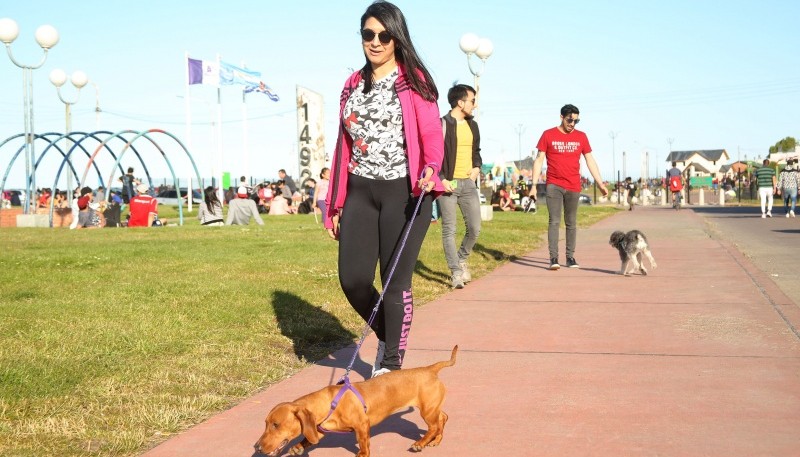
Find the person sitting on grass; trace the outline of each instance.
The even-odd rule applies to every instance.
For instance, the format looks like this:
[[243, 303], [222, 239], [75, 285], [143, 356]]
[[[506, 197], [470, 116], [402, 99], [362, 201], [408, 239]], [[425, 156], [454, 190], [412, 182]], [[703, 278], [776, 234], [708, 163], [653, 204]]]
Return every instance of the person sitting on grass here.
[[295, 214], [295, 208], [291, 206], [285, 198], [281, 198], [282, 196], [282, 191], [280, 188], [275, 190], [275, 196], [273, 199], [269, 209], [268, 215], [286, 215]]
[[86, 228], [89, 229], [100, 228], [100, 226], [95, 212], [96, 204], [92, 203], [93, 197], [91, 190], [79, 198], [77, 203], [79, 208], [77, 229], [82, 229]]
[[207, 186], [204, 192], [204, 201], [200, 203], [197, 219], [201, 221], [201, 225], [208, 226], [220, 226], [224, 225], [223, 212], [222, 204], [219, 200], [216, 192], [213, 186]]
[[[150, 188], [145, 184], [140, 182], [136, 187], [137, 196], [129, 200], [129, 206], [130, 210], [127, 227], [149, 227], [153, 226], [154, 221], [158, 219], [158, 201], [153, 197], [148, 194]], [[161, 221], [162, 225], [165, 222]]]
[[508, 194], [504, 188], [499, 188], [492, 198], [492, 203], [493, 211], [515, 211], [515, 205], [509, 194]]
[[250, 198], [246, 187], [240, 186], [237, 190], [236, 198], [230, 201], [227, 217], [225, 221], [225, 225], [249, 225], [251, 218], [255, 220], [258, 225], [264, 225], [263, 221], [260, 216], [255, 202]]

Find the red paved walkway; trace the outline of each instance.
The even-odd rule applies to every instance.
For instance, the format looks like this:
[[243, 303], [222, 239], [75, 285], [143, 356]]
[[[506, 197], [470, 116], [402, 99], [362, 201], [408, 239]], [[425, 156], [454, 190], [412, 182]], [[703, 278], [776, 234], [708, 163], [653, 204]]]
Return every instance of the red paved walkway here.
[[[454, 343], [461, 346], [457, 365], [440, 373], [449, 390], [445, 408], [450, 417], [441, 447], [425, 449], [426, 456], [522, 455], [527, 456], [612, 456], [635, 455], [688, 456], [799, 456], [800, 448], [800, 309], [731, 245], [708, 237], [702, 217], [691, 212], [649, 207], [622, 213], [579, 232], [577, 257], [583, 268], [548, 271], [546, 246], [418, 310], [406, 366], [420, 366], [446, 358]], [[315, 365], [149, 451], [146, 457], [213, 456], [254, 456], [252, 445], [261, 434], [266, 413], [275, 403], [290, 400], [334, 381], [343, 370]], [[648, 236], [659, 267], [647, 277], [622, 277], [612, 273], [620, 267], [617, 253], [606, 243], [611, 230], [642, 229]], [[415, 410], [396, 414], [373, 429], [371, 448], [374, 456], [404, 456], [424, 425]], [[330, 436], [307, 454], [314, 457], [351, 455], [357, 451], [352, 435]], [[369, 363], [374, 355], [374, 340], [371, 336], [361, 357]], [[334, 357], [339, 360], [349, 359], [350, 347]]]

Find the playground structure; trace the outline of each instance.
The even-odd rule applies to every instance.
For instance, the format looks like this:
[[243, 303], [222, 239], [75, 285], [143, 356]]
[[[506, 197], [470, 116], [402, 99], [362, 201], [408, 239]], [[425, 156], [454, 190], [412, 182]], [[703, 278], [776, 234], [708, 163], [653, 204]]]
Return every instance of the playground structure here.
[[[60, 163], [57, 162], [59, 156], [55, 155], [57, 169], [51, 181], [45, 181], [44, 187], [58, 188], [59, 181], [63, 178], [74, 178], [77, 184], [73, 186], [69, 184], [63, 186], [70, 196], [74, 187], [86, 187], [89, 177], [96, 177], [99, 186], [103, 186], [108, 189], [116, 182], [115, 177], [120, 177], [125, 173], [122, 162], [128, 151], [132, 151], [135, 156], [133, 160], [145, 175], [143, 181], [153, 188], [153, 179], [143, 154], [149, 158], [153, 153], [160, 155], [165, 164], [176, 189], [180, 189], [180, 184], [175, 165], [190, 165], [189, 176], [194, 176], [197, 189], [202, 192], [200, 175], [191, 153], [176, 136], [162, 129], [150, 129], [145, 131], [123, 130], [115, 133], [108, 131], [57, 133], [31, 134], [31, 142], [38, 141], [46, 145], [38, 156], [33, 158], [29, 176], [26, 176], [25, 203], [28, 207], [36, 203], [32, 197], [35, 193], [37, 170], [54, 150], [61, 158]], [[0, 183], [0, 196], [6, 188], [7, 181], [17, 160], [26, 149], [25, 134], [18, 134], [8, 138], [0, 143], [0, 171], [8, 150], [11, 154]], [[51, 199], [48, 220], [49, 227], [53, 227], [53, 222], [55, 199]], [[166, 149], [154, 137], [167, 137], [173, 147]], [[183, 225], [183, 204], [178, 206], [179, 225]], [[83, 172], [80, 176], [76, 164], [84, 164]], [[107, 202], [111, 192], [106, 192], [105, 197]], [[108, 180], [103, 180], [104, 172]]]

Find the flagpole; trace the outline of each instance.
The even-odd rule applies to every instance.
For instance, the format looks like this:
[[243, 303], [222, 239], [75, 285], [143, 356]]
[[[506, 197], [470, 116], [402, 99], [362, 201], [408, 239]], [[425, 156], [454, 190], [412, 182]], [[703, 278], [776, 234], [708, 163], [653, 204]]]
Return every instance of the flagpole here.
[[[189, 72], [189, 60], [188, 51], [185, 51], [185, 97], [184, 95], [185, 103], [185, 132], [188, 150], [189, 150], [190, 154], [194, 152], [193, 150], [191, 122], [191, 108], [190, 95]], [[191, 166], [189, 166], [187, 170], [187, 174], [189, 178], [188, 183], [187, 193], [189, 197], [188, 200], [188, 205], [187, 209], [191, 212], [192, 208], [191, 173]], [[177, 195], [180, 196], [180, 190], [177, 188]]]
[[[243, 87], [242, 92], [242, 108], [243, 130], [243, 159], [245, 174], [243, 175], [248, 176], [248, 184], [252, 176], [249, 164], [248, 135], [248, 117], [246, 101], [246, 93]], [[246, 70], [246, 65], [242, 61], [242, 68]]]
[[[218, 181], [218, 197], [220, 201], [224, 201], [224, 197], [223, 182], [222, 178], [223, 174], [222, 167], [222, 120], [221, 97], [221, 90], [220, 83], [218, 80], [217, 87], [217, 154], [216, 161], [217, 165], [216, 170], [216, 177]], [[221, 68], [220, 63], [221, 59], [219, 53], [216, 55], [217, 65], [217, 69]]]

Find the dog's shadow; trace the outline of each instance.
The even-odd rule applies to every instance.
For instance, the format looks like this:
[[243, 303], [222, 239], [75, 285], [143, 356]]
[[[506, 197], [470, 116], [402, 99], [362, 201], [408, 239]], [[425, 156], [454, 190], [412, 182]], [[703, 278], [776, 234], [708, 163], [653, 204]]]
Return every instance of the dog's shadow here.
[[616, 270], [612, 270], [597, 268], [587, 268], [581, 267], [582, 270], [606, 274], [615, 275], [619, 275], [619, 272]]
[[[319, 365], [345, 369], [350, 362], [355, 346], [353, 342], [357, 336], [344, 327], [335, 316], [291, 293], [284, 291], [274, 291], [272, 297], [272, 303], [278, 326], [282, 334], [292, 341], [293, 349], [298, 359], [315, 362]], [[372, 366], [357, 357], [354, 366], [353, 370], [366, 378], [371, 374]]]
[[[370, 433], [371, 438], [386, 433], [395, 433], [409, 440], [409, 450], [413, 443], [420, 439], [426, 433], [413, 422], [403, 417], [414, 412], [414, 408], [409, 407], [404, 410], [396, 412], [377, 425], [371, 428]], [[302, 455], [313, 456], [315, 449], [320, 449], [343, 448], [355, 454], [358, 452], [355, 433], [330, 433], [324, 435], [320, 442], [307, 450]], [[282, 456], [287, 456], [290, 448], [303, 440], [302, 436], [290, 442], [283, 450]], [[252, 457], [262, 457], [265, 455], [257, 451], [253, 453]]]

